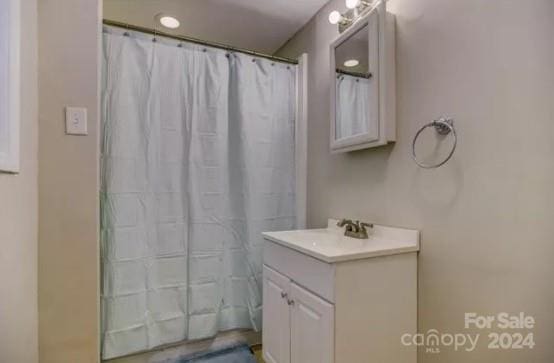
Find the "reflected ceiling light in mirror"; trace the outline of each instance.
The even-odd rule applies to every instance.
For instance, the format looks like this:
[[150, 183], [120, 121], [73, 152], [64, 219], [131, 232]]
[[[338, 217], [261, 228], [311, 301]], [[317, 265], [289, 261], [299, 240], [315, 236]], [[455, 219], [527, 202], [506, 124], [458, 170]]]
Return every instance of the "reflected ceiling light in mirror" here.
[[180, 23], [178, 19], [169, 15], [159, 13], [161, 14], [156, 15], [155, 17], [156, 21], [157, 21], [163, 26], [170, 29], [175, 29], [179, 27]]
[[361, 1], [359, 0], [345, 0], [346, 7], [350, 9], [354, 9], [359, 5]]
[[345, 67], [355, 67], [359, 65], [359, 61], [356, 59], [352, 59], [345, 61], [344, 64]]

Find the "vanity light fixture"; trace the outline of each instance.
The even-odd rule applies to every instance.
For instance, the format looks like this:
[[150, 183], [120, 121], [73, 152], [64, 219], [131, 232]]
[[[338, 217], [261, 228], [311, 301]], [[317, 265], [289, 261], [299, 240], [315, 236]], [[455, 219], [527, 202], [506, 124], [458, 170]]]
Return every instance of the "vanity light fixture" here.
[[160, 23], [163, 26], [170, 29], [174, 29], [179, 28], [180, 24], [179, 20], [172, 16], [160, 13], [155, 16], [156, 21]]
[[345, 67], [355, 67], [359, 65], [359, 61], [356, 59], [352, 59], [345, 61], [344, 64]]
[[332, 11], [329, 15], [329, 22], [334, 25], [340, 23], [341, 21], [345, 21], [344, 17], [339, 13], [341, 12], [334, 10], [336, 11]]
[[358, 20], [366, 11], [372, 7], [373, 2], [369, 2], [364, 0], [345, 0], [345, 4], [348, 9], [345, 13], [341, 14], [339, 11], [333, 10], [329, 15], [329, 22], [334, 25], [337, 24], [339, 25], [339, 30], [341, 33], [347, 28]]
[[345, 0], [346, 6], [346, 7], [350, 9], [354, 9], [360, 4], [360, 0]]

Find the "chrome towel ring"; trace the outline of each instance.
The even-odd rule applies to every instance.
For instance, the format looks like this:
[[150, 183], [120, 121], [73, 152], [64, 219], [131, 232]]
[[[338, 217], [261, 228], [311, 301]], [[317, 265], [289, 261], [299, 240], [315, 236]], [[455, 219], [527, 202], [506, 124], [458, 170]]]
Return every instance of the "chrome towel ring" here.
[[[456, 149], [457, 145], [457, 135], [454, 126], [454, 119], [442, 117], [429, 123], [420, 128], [416, 134], [413, 140], [412, 145], [412, 157], [416, 164], [422, 168], [427, 169], [432, 169], [437, 168], [443, 165], [450, 160], [454, 153]], [[436, 164], [426, 164], [419, 161], [416, 154], [416, 143], [418, 138], [424, 130], [429, 127], [433, 127], [439, 135], [447, 135], [452, 134], [454, 138], [454, 142], [451, 150], [446, 158], [440, 162]]]

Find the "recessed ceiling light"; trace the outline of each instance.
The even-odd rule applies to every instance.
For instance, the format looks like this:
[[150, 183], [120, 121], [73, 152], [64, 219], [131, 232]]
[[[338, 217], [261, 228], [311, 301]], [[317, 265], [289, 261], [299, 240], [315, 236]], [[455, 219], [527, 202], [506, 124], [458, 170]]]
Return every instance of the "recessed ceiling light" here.
[[359, 61], [356, 59], [351, 59], [344, 62], [344, 66], [349, 67], [354, 67], [358, 65], [359, 65]]
[[174, 29], [178, 28], [180, 26], [180, 22], [176, 18], [169, 15], [162, 14], [158, 14], [155, 18], [163, 26], [167, 28]]

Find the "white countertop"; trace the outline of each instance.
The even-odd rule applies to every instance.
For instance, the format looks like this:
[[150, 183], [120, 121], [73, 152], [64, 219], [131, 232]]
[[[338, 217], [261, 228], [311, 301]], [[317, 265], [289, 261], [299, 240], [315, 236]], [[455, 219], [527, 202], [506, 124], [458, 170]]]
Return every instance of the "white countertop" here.
[[291, 231], [269, 232], [262, 233], [265, 239], [283, 246], [290, 248], [328, 263], [332, 263], [390, 255], [419, 251], [419, 231], [407, 229], [375, 225], [373, 229], [368, 229], [369, 239], [357, 239], [344, 236], [344, 229], [336, 226], [337, 220], [330, 219], [327, 228], [321, 229], [297, 230]]

